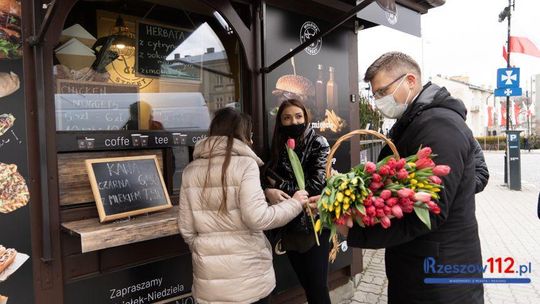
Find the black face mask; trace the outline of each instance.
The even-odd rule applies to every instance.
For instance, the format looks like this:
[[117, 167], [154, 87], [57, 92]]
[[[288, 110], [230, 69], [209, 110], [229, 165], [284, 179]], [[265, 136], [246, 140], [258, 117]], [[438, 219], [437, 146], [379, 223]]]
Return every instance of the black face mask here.
[[306, 123], [301, 123], [303, 124], [295, 124], [287, 126], [281, 126], [280, 129], [283, 134], [291, 138], [297, 138], [301, 136], [304, 132], [306, 128]]

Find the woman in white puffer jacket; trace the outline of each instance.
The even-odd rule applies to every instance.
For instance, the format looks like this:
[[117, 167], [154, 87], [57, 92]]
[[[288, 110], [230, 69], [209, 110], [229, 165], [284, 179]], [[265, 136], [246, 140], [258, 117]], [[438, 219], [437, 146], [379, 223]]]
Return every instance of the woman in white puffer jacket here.
[[307, 191], [297, 191], [292, 198], [275, 205], [269, 206], [260, 184], [259, 166], [263, 164], [250, 147], [251, 122], [250, 117], [231, 108], [218, 110], [210, 126], [209, 137], [197, 143], [194, 152], [194, 160], [184, 169], [180, 197], [179, 225], [181, 234], [191, 250], [193, 267], [193, 296], [200, 303], [267, 303], [269, 295], [275, 286], [275, 276], [272, 261], [271, 246], [262, 231], [285, 225], [299, 214], [308, 201]]

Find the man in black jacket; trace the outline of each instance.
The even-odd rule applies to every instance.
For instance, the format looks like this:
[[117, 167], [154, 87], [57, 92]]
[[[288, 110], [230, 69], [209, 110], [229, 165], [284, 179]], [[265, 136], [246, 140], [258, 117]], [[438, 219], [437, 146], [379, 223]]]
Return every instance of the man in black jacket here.
[[[415, 155], [421, 145], [430, 147], [437, 156], [434, 160], [438, 164], [444, 164], [451, 167], [451, 173], [443, 178], [444, 189], [438, 202], [442, 212], [437, 215], [431, 214], [431, 231], [413, 213], [405, 215], [402, 219], [392, 220], [392, 226], [385, 230], [381, 225], [364, 228], [355, 225], [352, 229], [341, 228], [340, 232], [345, 235], [350, 246], [365, 248], [386, 248], [385, 262], [388, 281], [388, 303], [421, 303], [470, 304], [483, 303], [483, 286], [479, 284], [426, 284], [424, 278], [482, 278], [482, 272], [469, 273], [460, 268], [445, 269], [444, 265], [483, 265], [475, 211], [475, 140], [470, 130], [465, 123], [466, 109], [462, 102], [450, 96], [447, 90], [429, 82], [425, 86], [421, 86], [421, 72], [417, 63], [408, 55], [397, 52], [390, 52], [381, 56], [366, 70], [365, 81], [371, 83], [377, 109], [384, 115], [398, 120], [389, 133], [401, 156]], [[387, 146], [381, 153], [380, 158], [390, 154]]]

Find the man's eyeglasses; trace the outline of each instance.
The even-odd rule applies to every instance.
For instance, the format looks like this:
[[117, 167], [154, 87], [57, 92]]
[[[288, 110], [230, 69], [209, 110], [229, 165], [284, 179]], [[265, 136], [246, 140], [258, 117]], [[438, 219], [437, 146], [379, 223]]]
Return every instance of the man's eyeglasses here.
[[391, 82], [387, 85], [375, 91], [373, 95], [375, 99], [378, 99], [384, 97], [386, 94], [386, 92], [390, 86], [407, 75], [407, 73], [405, 73], [403, 74]]

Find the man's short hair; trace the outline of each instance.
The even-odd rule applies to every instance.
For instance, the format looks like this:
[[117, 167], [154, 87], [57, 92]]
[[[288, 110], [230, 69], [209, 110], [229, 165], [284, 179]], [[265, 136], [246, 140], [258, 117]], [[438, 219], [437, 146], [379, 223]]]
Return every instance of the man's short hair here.
[[381, 71], [391, 72], [397, 74], [401, 74], [411, 72], [417, 74], [418, 77], [421, 77], [421, 73], [420, 68], [418, 64], [413, 58], [406, 54], [399, 52], [387, 52], [374, 61], [368, 68], [365, 73], [364, 80], [366, 82], [370, 82], [375, 76], [375, 75]]

